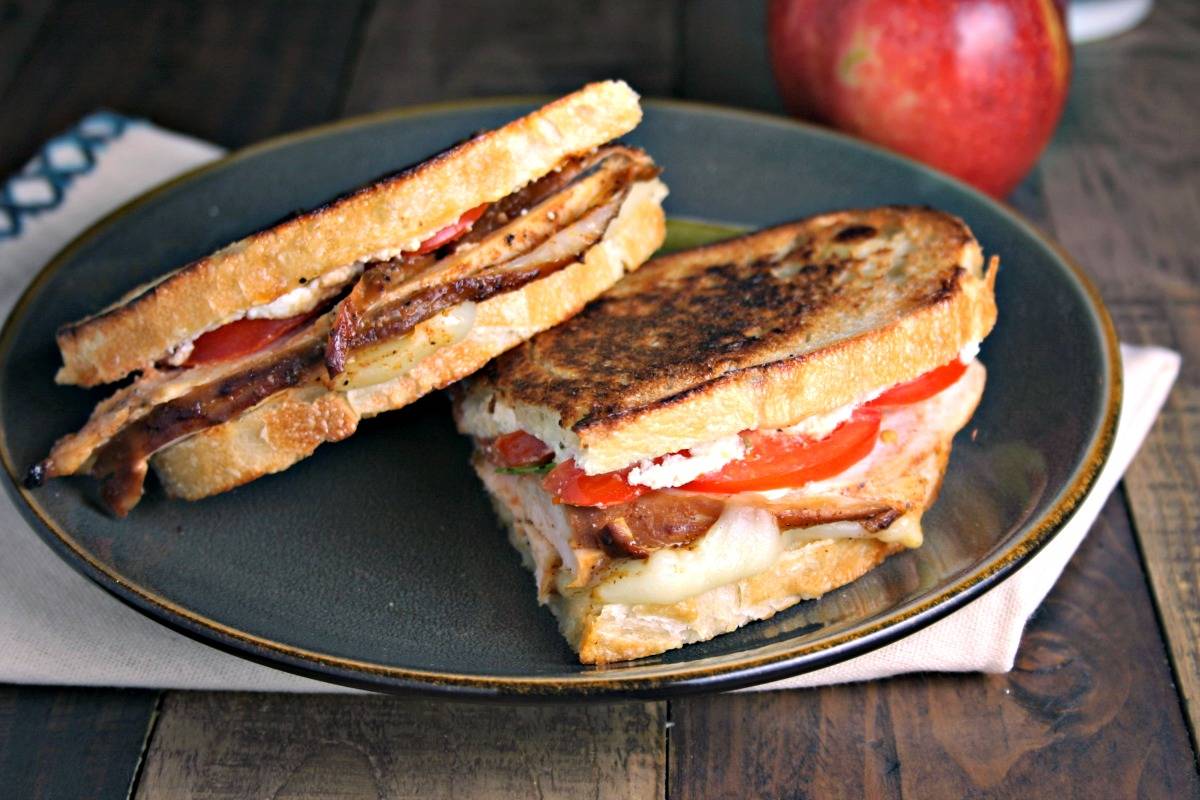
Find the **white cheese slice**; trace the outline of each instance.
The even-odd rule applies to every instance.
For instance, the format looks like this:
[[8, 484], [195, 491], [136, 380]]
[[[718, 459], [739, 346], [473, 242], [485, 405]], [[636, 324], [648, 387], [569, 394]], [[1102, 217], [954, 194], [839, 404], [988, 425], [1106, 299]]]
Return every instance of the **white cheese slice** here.
[[352, 392], [365, 389], [395, 380], [411, 371], [415, 366], [438, 350], [460, 342], [470, 333], [475, 324], [476, 306], [475, 302], [466, 301], [444, 310], [423, 321], [406, 334], [379, 342], [352, 353], [348, 359], [344, 371], [335, 377], [338, 390]]
[[671, 604], [767, 570], [783, 551], [783, 540], [774, 516], [763, 508], [730, 503], [707, 533], [689, 547], [660, 549], [643, 560], [626, 559], [615, 563], [596, 590], [596, 596], [604, 603], [638, 604]]

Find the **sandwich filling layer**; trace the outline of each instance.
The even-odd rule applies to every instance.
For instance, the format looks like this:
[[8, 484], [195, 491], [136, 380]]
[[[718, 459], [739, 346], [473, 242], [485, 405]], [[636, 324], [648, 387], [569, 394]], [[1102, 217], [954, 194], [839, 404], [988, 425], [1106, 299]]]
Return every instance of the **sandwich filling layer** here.
[[[982, 394], [986, 371], [978, 361], [954, 367], [955, 379], [927, 397], [878, 407], [880, 421], [862, 458], [831, 475], [770, 489], [711, 491], [719, 468], [680, 487], [639, 491], [610, 503], [582, 506], [563, 501], [561, 491], [544, 470], [504, 466], [502, 451], [493, 440], [477, 440], [476, 468], [503, 514], [524, 534], [535, 562], [541, 599], [585, 592], [601, 603], [644, 604], [673, 603], [769, 569], [784, 551], [820, 540], [873, 539], [914, 548], [922, 543], [920, 516], [936, 497], [953, 435], [967, 423]], [[877, 397], [884, 400], [902, 385]], [[609, 486], [609, 497], [619, 497]]]
[[161, 363], [99, 405], [82, 431], [59, 439], [48, 458], [31, 469], [26, 482], [35, 485], [47, 478], [84, 472], [101, 480], [103, 500], [120, 516], [139, 501], [150, 456], [180, 439], [234, 418], [284, 389], [310, 384], [345, 393], [392, 381], [438, 350], [462, 339], [472, 327], [474, 304], [542, 279], [580, 260], [589, 249], [600, 242], [634, 188], [654, 180], [658, 170], [643, 152], [616, 145], [565, 161], [546, 176], [486, 208], [474, 209], [454, 226], [421, 244], [414, 252], [347, 270], [348, 281], [339, 287], [319, 286], [282, 313], [318, 303], [283, 321], [258, 314], [179, 345], [170, 361]]

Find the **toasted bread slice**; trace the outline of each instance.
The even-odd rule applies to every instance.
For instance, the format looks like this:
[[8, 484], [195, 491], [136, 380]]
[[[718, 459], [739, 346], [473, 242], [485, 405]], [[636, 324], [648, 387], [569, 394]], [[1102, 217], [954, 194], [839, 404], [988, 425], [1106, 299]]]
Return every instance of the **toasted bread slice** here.
[[[601, 241], [586, 251], [580, 260], [519, 289], [499, 294], [477, 305], [474, 326], [464, 339], [441, 349], [392, 382], [344, 393], [310, 385], [282, 391], [244, 414], [175, 443], [156, 454], [151, 462], [169, 495], [192, 500], [225, 491], [269, 473], [281, 471], [311, 454], [321, 443], [341, 440], [355, 431], [359, 419], [401, 407], [437, 388], [442, 388], [478, 370], [497, 355], [568, 318], [630, 271], [638, 268], [661, 245], [666, 231], [661, 203], [667, 188], [657, 180], [635, 183]], [[421, 325], [414, 329], [414, 337], [423, 337]]]
[[746, 430], [781, 428], [862, 400], [882, 388], [912, 379], [951, 360], [988, 334], [995, 321], [994, 265], [985, 272], [980, 247], [961, 219], [926, 208], [894, 207], [831, 213], [654, 260], [608, 292], [573, 319], [511, 351], [473, 379], [458, 412], [463, 432], [485, 438], [521, 429], [540, 438], [590, 474], [607, 472]]
[[[905, 509], [903, 516], [877, 535], [843, 539], [827, 536], [837, 525], [800, 528], [773, 535], [783, 538], [778, 554], [753, 571], [728, 582], [704, 581], [705, 567], [735, 563], [755, 547], [758, 536], [735, 535], [720, 543], [698, 542], [699, 550], [710, 548], [698, 558], [695, 546], [676, 551], [676, 570], [659, 570], [666, 579], [654, 589], [670, 591], [675, 576], [687, 576], [701, 591], [669, 602], [630, 602], [628, 597], [612, 597], [613, 590], [628, 595], [630, 575], [618, 559], [594, 570], [588, 580], [567, 582], [559, 573], [572, 568], [553, 542], [553, 514], [562, 512], [536, 484], [537, 476], [503, 474], [480, 458], [474, 462], [512, 542], [537, 577], [540, 597], [557, 617], [563, 633], [585, 663], [603, 663], [649, 656], [737, 629], [748, 622], [764, 619], [801, 601], [816, 598], [865, 574], [891, 555], [921, 542], [921, 517], [937, 496], [950, 454], [953, 436], [971, 419], [985, 385], [985, 368], [975, 361], [957, 383], [932, 398], [888, 413], [883, 424], [898, 434], [894, 443], [879, 442], [868, 458], [838, 477], [791, 490], [798, 500], [818, 500], [846, 491]], [[787, 500], [779, 498], [769, 502], [759, 499], [765, 509]], [[899, 529], [916, 541], [894, 538]]]
[[167, 357], [176, 347], [304, 285], [349, 266], [415, 249], [421, 242], [479, 204], [500, 200], [550, 171], [566, 157], [589, 150], [632, 130], [641, 119], [638, 97], [624, 82], [610, 81], [587, 86], [501, 128], [477, 136], [418, 165], [382, 179], [337, 200], [241, 240], [138, 289], [96, 315], [63, 327], [57, 337], [64, 364], [56, 376], [57, 382], [92, 386], [116, 380]]

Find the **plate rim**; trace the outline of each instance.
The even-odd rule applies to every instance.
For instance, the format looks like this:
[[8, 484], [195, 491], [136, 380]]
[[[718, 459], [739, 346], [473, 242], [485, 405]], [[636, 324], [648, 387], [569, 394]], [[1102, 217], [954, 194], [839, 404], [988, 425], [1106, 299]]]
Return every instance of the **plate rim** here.
[[[389, 666], [310, 650], [242, 631], [195, 612], [133, 582], [98, 560], [57, 524], [23, 484], [8, 447], [6, 432], [0, 428], [0, 456], [8, 479], [4, 486], [26, 520], [60, 558], [119, 600], [161, 624], [205, 644], [249, 660], [314, 679], [372, 690], [472, 697], [543, 698], [574, 696], [593, 698], [657, 698], [671, 695], [734, 689], [809, 672], [867, 653], [932, 624], [995, 586], [1015, 572], [1062, 529], [1092, 487], [1111, 450], [1120, 409], [1123, 378], [1116, 328], [1099, 292], [1087, 273], [1056, 241], [1011, 206], [925, 164], [839, 132], [786, 116], [689, 100], [643, 99], [643, 105], [710, 115], [739, 117], [761, 124], [795, 128], [933, 176], [989, 207], [1049, 250], [1073, 278], [1097, 320], [1107, 377], [1100, 425], [1054, 506], [1024, 524], [1017, 540], [987, 566], [974, 565], [965, 576], [908, 609], [888, 615], [866, 628], [845, 632], [818, 647], [791, 648], [756, 658], [751, 654], [716, 666], [689, 668], [687, 663], [673, 664], [665, 674], [630, 677], [598, 670], [570, 676], [486, 675]], [[234, 151], [155, 186], [112, 210], [72, 239], [38, 270], [12, 307], [0, 329], [0, 363], [7, 362], [18, 327], [41, 287], [82, 247], [130, 213], [187, 182], [236, 163], [288, 145], [378, 123], [448, 113], [547, 102], [551, 95], [521, 95], [430, 103], [358, 115], [275, 136]]]

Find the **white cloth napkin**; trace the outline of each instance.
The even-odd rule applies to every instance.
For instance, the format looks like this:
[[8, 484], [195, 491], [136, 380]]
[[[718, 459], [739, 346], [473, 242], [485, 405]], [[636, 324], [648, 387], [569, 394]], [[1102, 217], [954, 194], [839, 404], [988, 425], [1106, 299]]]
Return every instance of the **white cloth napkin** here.
[[[0, 501], [0, 682], [194, 689], [330, 692], [351, 690], [268, 668], [213, 649], [167, 629], [119, 602], [56, 557], [31, 529], [6, 495]], [[842, 664], [756, 688], [763, 689], [795, 688], [871, 679], [915, 671], [1006, 671], [1012, 666], [1025, 622], [1043, 599], [1079, 545], [1147, 433], [1178, 372], [1179, 355], [1163, 349], [1122, 346], [1125, 374], [1124, 404], [1112, 455], [1092, 491], [1066, 528], [1009, 580], [946, 618], [913, 635]], [[122, 202], [173, 176], [221, 155], [218, 147], [102, 111], [46, 145], [30, 165], [7, 182], [0, 198], [0, 312], [6, 315], [21, 290], [48, 259], [79, 232]]]

